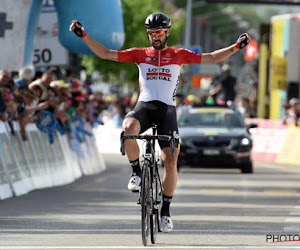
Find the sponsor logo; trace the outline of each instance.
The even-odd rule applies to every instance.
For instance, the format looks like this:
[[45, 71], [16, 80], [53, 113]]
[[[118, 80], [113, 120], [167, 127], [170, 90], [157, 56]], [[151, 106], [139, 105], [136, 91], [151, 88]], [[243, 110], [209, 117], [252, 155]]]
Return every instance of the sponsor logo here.
[[173, 93], [173, 101], [175, 101], [176, 97], [177, 90], [179, 85], [180, 80], [180, 76], [179, 75], [176, 83], [176, 86]]
[[146, 80], [155, 80], [159, 79], [160, 80], [171, 81], [171, 76], [172, 76], [169, 69], [161, 68], [148, 68], [148, 72], [146, 74]]

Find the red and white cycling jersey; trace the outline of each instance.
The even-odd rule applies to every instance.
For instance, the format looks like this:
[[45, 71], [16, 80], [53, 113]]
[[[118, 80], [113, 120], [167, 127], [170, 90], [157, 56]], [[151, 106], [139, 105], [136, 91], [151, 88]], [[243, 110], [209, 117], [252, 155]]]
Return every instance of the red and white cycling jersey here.
[[118, 51], [118, 62], [135, 62], [139, 69], [139, 79], [140, 93], [138, 101], [142, 101], [146, 102], [156, 100], [160, 101], [169, 105], [175, 106], [175, 97], [179, 82], [180, 72], [182, 64], [201, 63], [201, 55], [186, 49], [179, 48], [167, 47], [162, 50], [156, 50], [152, 47], [145, 48], [133, 48], [122, 51]]

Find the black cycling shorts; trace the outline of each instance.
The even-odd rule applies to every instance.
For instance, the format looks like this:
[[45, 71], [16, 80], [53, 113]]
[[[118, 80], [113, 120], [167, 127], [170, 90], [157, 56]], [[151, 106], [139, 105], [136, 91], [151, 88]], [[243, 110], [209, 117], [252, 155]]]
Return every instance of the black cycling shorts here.
[[[135, 118], [140, 122], [141, 128], [140, 134], [144, 132], [151, 127], [154, 122], [157, 126], [157, 133], [160, 135], [170, 135], [171, 132], [173, 135], [175, 130], [176, 140], [175, 146], [178, 147], [179, 139], [178, 129], [177, 122], [176, 109], [174, 106], [168, 105], [164, 103], [159, 101], [155, 101], [145, 102], [140, 101], [136, 104], [135, 108], [126, 115], [125, 118]], [[159, 144], [162, 149], [166, 147], [170, 147], [170, 143], [166, 141], [159, 141]]]

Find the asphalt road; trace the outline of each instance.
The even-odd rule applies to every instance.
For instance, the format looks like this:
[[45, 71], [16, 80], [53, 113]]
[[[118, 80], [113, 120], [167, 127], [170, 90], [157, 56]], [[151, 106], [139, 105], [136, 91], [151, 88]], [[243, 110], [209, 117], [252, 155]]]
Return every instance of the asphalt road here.
[[[300, 185], [300, 168], [279, 166], [263, 164], [255, 164], [255, 174], [242, 174], [237, 170], [184, 169], [180, 174], [178, 184], [172, 205], [171, 211], [175, 229], [169, 234], [158, 234], [157, 243], [148, 247], [160, 249], [219, 249], [235, 249], [300, 248]], [[110, 154], [105, 154], [107, 170], [99, 175], [91, 176], [86, 176], [69, 185], [48, 189], [37, 190], [23, 196], [0, 201], [0, 249], [107, 249], [111, 248], [126, 249], [143, 249], [140, 228], [140, 208], [137, 204], [137, 194], [127, 191], [127, 183], [131, 172], [125, 156]]]

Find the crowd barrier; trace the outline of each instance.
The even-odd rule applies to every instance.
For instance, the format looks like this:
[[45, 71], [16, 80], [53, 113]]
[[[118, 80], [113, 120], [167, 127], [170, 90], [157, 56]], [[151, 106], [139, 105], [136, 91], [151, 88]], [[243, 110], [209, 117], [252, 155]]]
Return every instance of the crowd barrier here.
[[289, 126], [282, 124], [282, 121], [276, 121], [265, 119], [246, 119], [246, 124], [254, 123], [258, 125], [258, 127], [250, 130], [253, 141], [253, 145], [252, 156], [254, 161], [259, 162], [276, 163], [274, 164], [300, 166], [300, 128], [293, 125], [289, 125]]
[[[72, 183], [83, 175], [92, 175], [104, 171], [106, 167], [102, 154], [120, 154], [120, 140], [121, 128], [117, 128], [111, 125], [102, 125], [95, 128], [88, 127], [87, 130], [92, 132], [92, 136], [85, 136], [84, 142], [80, 143], [74, 138], [70, 139], [66, 134], [62, 135], [57, 132], [54, 135], [54, 143], [51, 145], [47, 134], [39, 131], [35, 124], [28, 124], [26, 128], [28, 136], [28, 140], [22, 140], [18, 123], [14, 123], [16, 134], [11, 136], [8, 124], [2, 122], [0, 125], [0, 199], [5, 199], [10, 197], [23, 195], [33, 190], [38, 189], [52, 187]], [[282, 125], [281, 121], [275, 121], [263, 119], [246, 119], [246, 124], [256, 123], [259, 127], [250, 130], [253, 140], [253, 148], [252, 155], [254, 162], [266, 162], [284, 165], [293, 165], [300, 166], [300, 127]], [[143, 149], [143, 141], [138, 141], [140, 148]]]
[[14, 124], [16, 135], [11, 135], [7, 124], [2, 122], [0, 124], [0, 199], [5, 199], [10, 197], [23, 195], [33, 190], [63, 185], [71, 183], [83, 175], [91, 175], [99, 173], [106, 169], [106, 165], [97, 145], [100, 144], [96, 141], [101, 137], [94, 135], [94, 130], [90, 127], [86, 129], [92, 132], [92, 136], [85, 136], [84, 142], [80, 143], [74, 138], [70, 139], [66, 134], [62, 135], [56, 132], [54, 135], [54, 143], [51, 144], [47, 134], [39, 131], [35, 124], [28, 124], [26, 128], [28, 139], [24, 141], [21, 137], [19, 125], [16, 121]]

